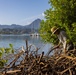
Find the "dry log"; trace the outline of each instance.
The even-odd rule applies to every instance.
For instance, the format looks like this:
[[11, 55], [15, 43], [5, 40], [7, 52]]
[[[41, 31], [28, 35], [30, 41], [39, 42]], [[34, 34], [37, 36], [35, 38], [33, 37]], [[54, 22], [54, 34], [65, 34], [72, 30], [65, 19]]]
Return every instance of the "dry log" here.
[[12, 74], [17, 73], [22, 71], [20, 70], [9, 70], [11, 71], [7, 71], [6, 74]]

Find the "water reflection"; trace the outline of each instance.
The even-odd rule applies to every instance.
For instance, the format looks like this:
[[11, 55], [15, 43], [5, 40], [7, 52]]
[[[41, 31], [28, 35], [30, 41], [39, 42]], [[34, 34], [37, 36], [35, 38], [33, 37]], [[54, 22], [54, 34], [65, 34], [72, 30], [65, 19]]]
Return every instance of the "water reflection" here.
[[24, 35], [1, 35], [0, 38], [0, 47], [9, 47], [10, 42], [12, 45], [13, 43], [14, 48], [16, 49], [22, 47], [20, 46], [24, 46], [25, 48], [26, 45], [25, 40], [27, 39], [28, 40], [28, 44], [32, 44], [39, 48], [40, 46], [41, 50], [40, 48], [39, 53], [41, 53], [43, 51], [46, 53], [49, 49], [51, 46], [51, 44], [44, 44], [44, 42], [42, 42], [40, 37], [34, 37], [27, 35], [28, 36]]

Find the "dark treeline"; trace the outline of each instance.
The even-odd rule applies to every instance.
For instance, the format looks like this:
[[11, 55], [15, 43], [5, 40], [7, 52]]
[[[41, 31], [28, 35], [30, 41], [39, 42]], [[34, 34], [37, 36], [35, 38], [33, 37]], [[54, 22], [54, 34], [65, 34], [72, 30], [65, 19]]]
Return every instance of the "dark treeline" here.
[[4, 28], [5, 29], [0, 29], [0, 34], [29, 34], [34, 32], [35, 31], [36, 32], [38, 32], [38, 29], [34, 29], [34, 30], [33, 32], [33, 29], [16, 29]]

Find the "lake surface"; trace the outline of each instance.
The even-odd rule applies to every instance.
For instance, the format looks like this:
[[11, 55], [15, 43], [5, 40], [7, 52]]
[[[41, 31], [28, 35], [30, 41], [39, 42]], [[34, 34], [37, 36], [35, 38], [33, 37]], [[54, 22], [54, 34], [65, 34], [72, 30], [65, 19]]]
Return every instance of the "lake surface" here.
[[33, 45], [34, 45], [39, 48], [40, 48], [39, 52], [40, 54], [43, 50], [46, 54], [51, 46], [51, 44], [45, 44], [43, 41], [42, 42], [40, 37], [34, 37], [27, 35], [0, 35], [0, 47], [9, 47], [10, 42], [12, 44], [13, 44], [14, 49], [18, 49], [23, 46], [26, 47], [26, 41], [25, 43], [26, 38], [28, 41], [28, 45], [32, 44]]

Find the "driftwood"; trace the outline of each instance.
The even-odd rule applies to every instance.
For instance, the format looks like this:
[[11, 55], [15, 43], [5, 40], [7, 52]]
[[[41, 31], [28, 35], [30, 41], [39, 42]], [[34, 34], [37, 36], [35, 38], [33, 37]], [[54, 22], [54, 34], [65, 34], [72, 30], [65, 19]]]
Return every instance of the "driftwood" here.
[[[46, 56], [43, 51], [41, 54], [38, 54], [38, 49], [40, 48], [35, 48], [37, 49], [33, 51], [29, 50], [28, 42], [26, 40], [26, 46], [27, 46], [25, 50], [22, 46], [22, 50], [18, 53], [17, 54], [15, 58], [7, 65], [3, 68], [1, 73], [0, 74], [3, 75], [76, 75], [76, 49], [68, 51], [67, 52], [65, 55], [62, 53], [59, 54], [58, 52], [50, 56]], [[23, 58], [20, 62], [19, 60], [19, 64], [14, 64], [18, 62], [18, 60], [23, 54], [24, 60]]]

